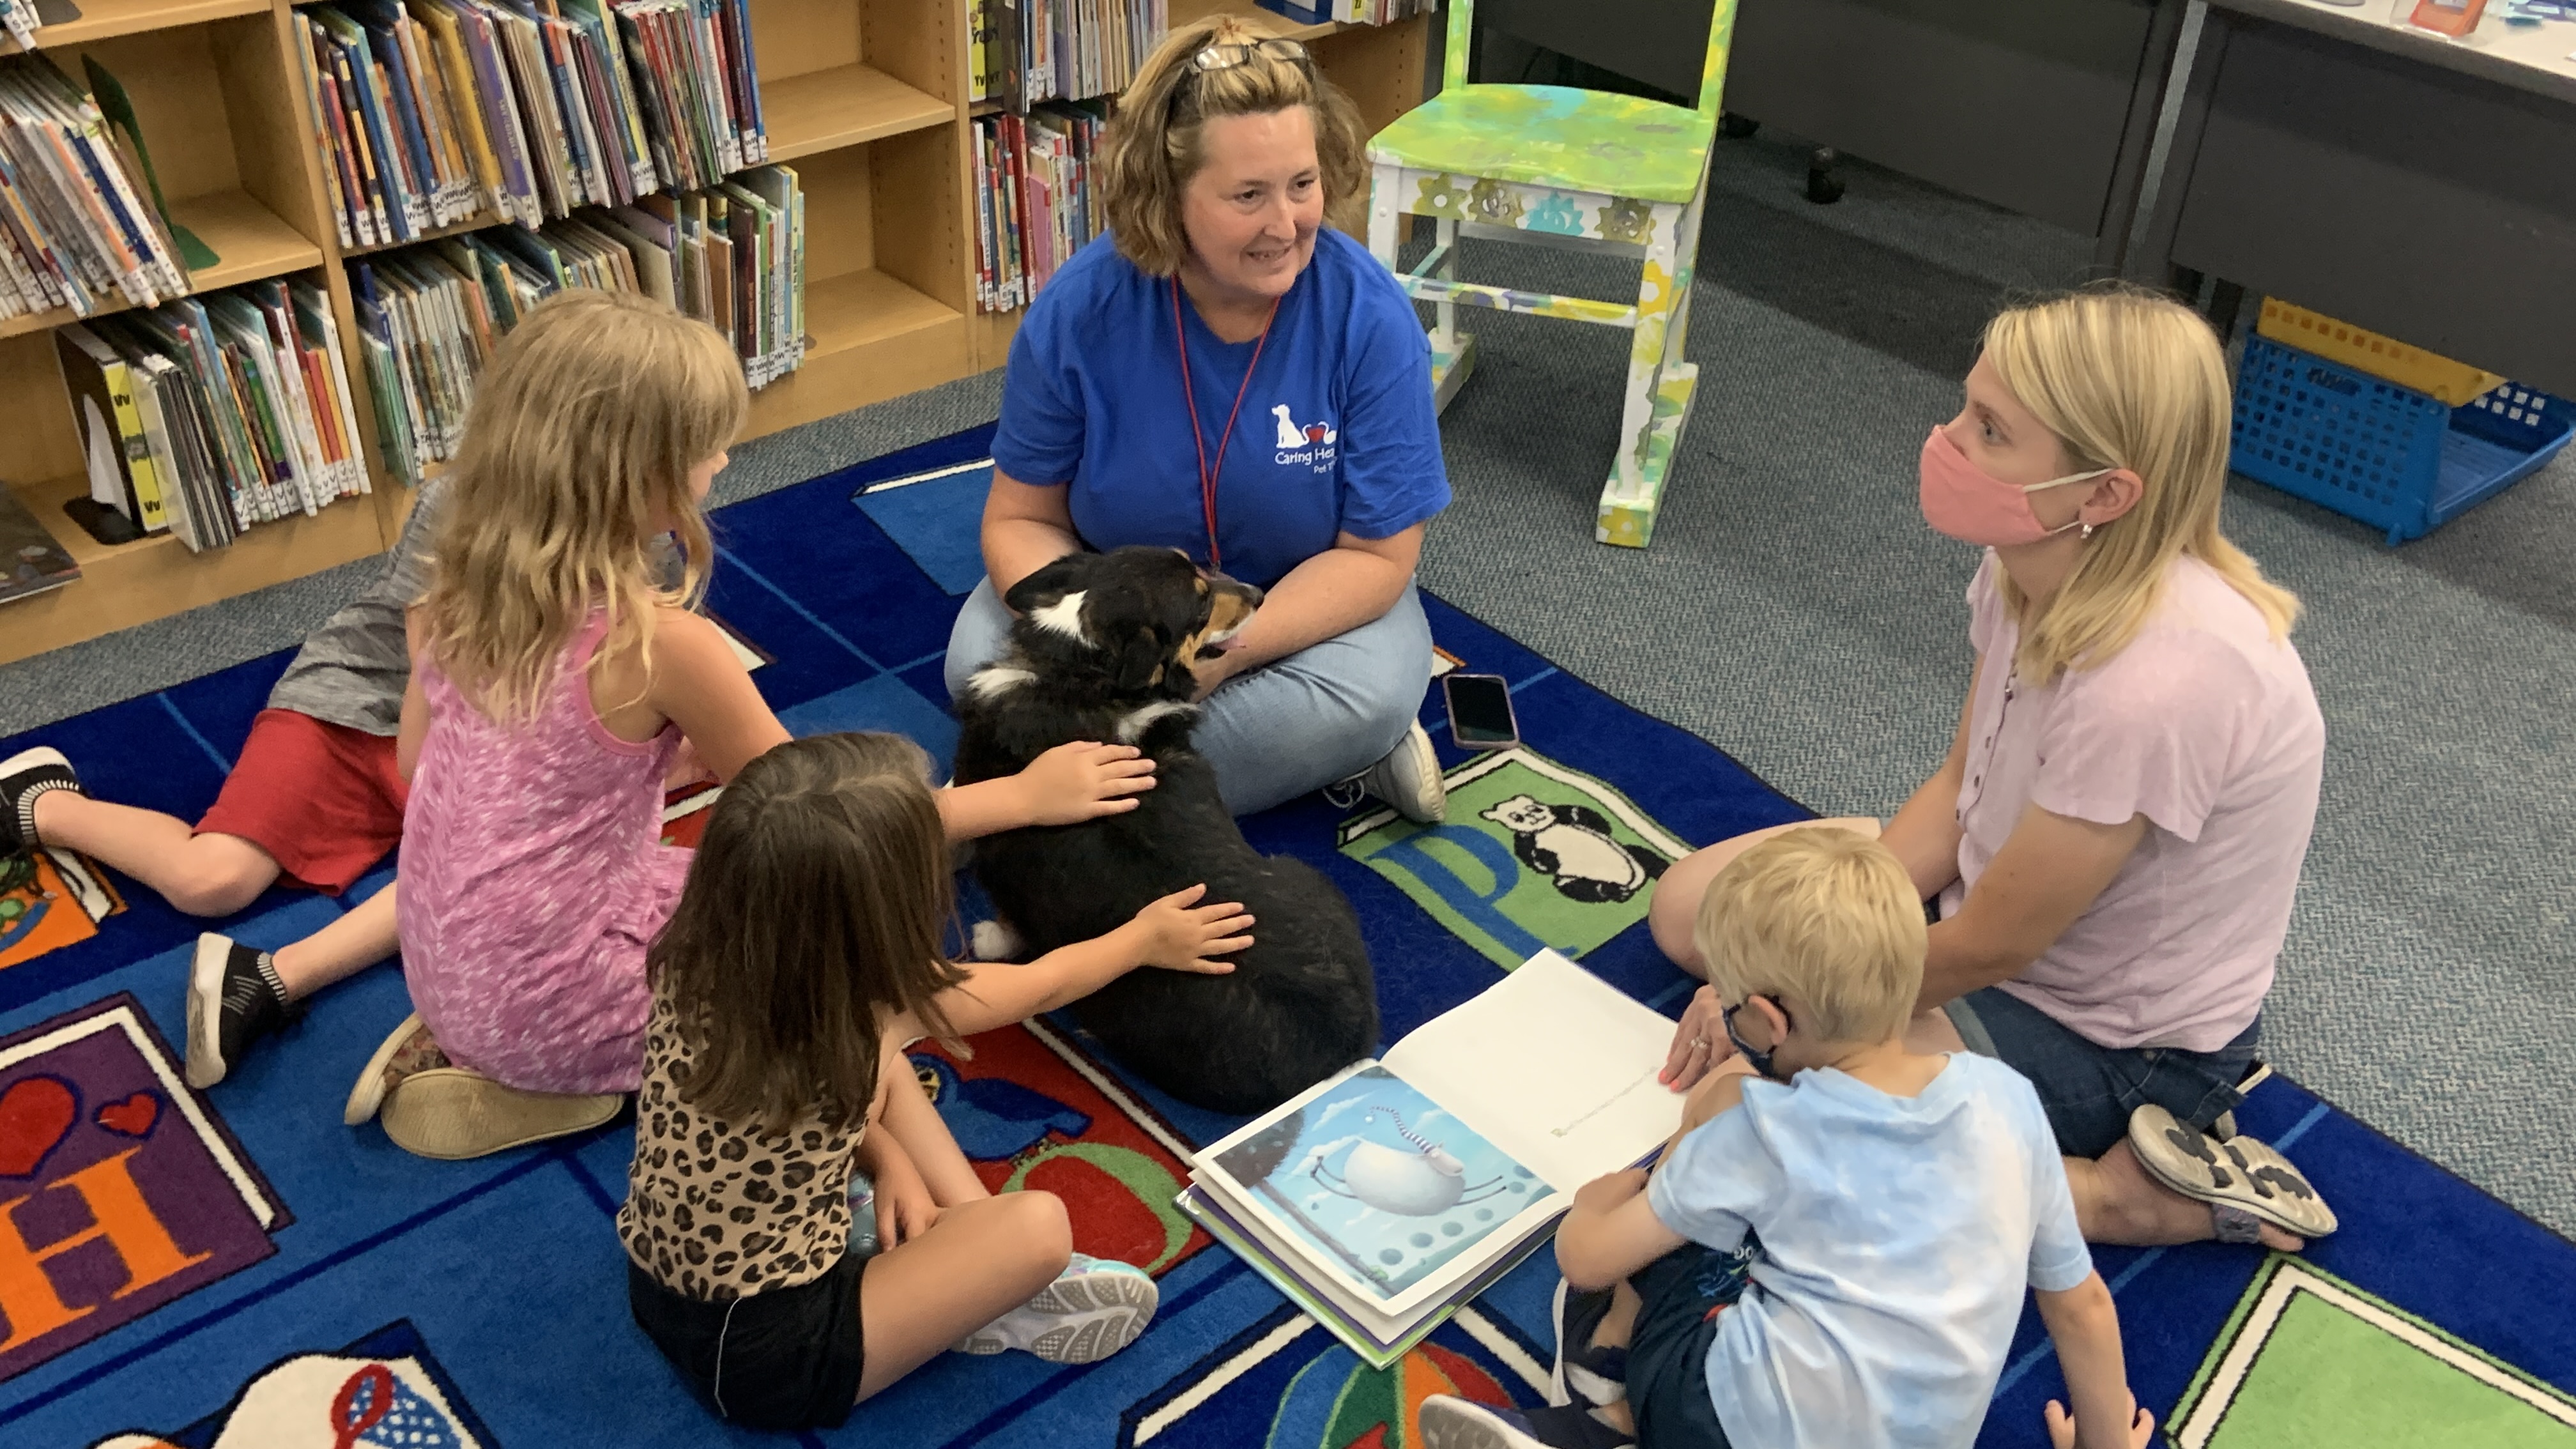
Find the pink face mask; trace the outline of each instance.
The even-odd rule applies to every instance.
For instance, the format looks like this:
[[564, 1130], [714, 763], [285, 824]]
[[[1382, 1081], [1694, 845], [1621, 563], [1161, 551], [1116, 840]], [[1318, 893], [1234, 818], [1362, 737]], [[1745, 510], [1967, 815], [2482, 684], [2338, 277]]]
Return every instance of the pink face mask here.
[[2106, 468], [2019, 487], [1996, 479], [1970, 460], [1941, 426], [1934, 427], [1922, 448], [1918, 500], [1927, 523], [1940, 533], [1971, 545], [2002, 548], [2038, 542], [2078, 526], [2076, 521], [2054, 530], [2044, 527], [2033, 511], [2028, 494], [2093, 479], [2117, 470]]

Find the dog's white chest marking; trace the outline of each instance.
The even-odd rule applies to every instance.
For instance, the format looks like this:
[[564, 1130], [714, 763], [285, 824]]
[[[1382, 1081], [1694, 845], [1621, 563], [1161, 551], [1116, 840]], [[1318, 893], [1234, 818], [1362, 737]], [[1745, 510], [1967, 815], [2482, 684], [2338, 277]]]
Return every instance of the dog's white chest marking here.
[[1027, 617], [1033, 624], [1077, 641], [1088, 642], [1081, 626], [1080, 616], [1087, 592], [1078, 590], [1067, 594], [1055, 602], [1031, 611]]
[[1156, 721], [1169, 716], [1196, 713], [1196, 705], [1172, 701], [1158, 701], [1135, 710], [1120, 719], [1115, 726], [1115, 738], [1122, 743], [1135, 743]]
[[1630, 890], [1644, 884], [1644, 870], [1614, 839], [1573, 824], [1555, 824], [1536, 832], [1532, 843], [1556, 856], [1559, 876], [1592, 879]]
[[991, 699], [1010, 689], [1036, 682], [1036, 676], [1032, 671], [1014, 666], [994, 665], [979, 670], [970, 678], [969, 687], [979, 699]]

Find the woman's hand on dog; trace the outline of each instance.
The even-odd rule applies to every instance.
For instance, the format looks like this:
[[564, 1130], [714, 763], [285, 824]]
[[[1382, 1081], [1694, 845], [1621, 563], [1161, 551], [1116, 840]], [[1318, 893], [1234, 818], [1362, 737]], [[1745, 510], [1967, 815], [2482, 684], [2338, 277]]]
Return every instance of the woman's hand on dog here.
[[1205, 974], [1225, 974], [1235, 970], [1233, 963], [1212, 959], [1245, 950], [1254, 942], [1246, 932], [1255, 920], [1239, 903], [1197, 905], [1208, 889], [1202, 882], [1161, 898], [1142, 909], [1130, 924], [1140, 937], [1138, 957], [1146, 965]]
[[1075, 824], [1106, 815], [1131, 811], [1141, 803], [1137, 796], [1155, 785], [1156, 764], [1133, 745], [1073, 741], [1045, 751], [1021, 771], [1016, 779], [1024, 793], [1029, 823], [1049, 826]]

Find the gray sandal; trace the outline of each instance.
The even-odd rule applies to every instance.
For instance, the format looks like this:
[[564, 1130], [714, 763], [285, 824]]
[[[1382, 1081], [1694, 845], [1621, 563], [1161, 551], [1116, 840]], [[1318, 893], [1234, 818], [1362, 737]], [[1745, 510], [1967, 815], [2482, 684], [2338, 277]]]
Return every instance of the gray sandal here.
[[2159, 1182], [2181, 1195], [2210, 1205], [2220, 1241], [2259, 1242], [2259, 1226], [2266, 1223], [2307, 1240], [2336, 1232], [2339, 1220], [2310, 1183], [2277, 1150], [2251, 1137], [2234, 1134], [2223, 1140], [2184, 1125], [2163, 1107], [2150, 1104], [2135, 1109], [2130, 1120], [2128, 1140], [2141, 1165]]

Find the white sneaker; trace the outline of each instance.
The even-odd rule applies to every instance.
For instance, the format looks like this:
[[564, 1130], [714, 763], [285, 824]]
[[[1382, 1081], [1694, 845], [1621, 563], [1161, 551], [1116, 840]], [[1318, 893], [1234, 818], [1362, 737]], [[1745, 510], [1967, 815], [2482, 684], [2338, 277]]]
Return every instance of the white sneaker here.
[[1076, 1252], [1057, 1279], [1030, 1300], [958, 1343], [958, 1352], [987, 1355], [1018, 1348], [1055, 1364], [1087, 1364], [1108, 1357], [1141, 1335], [1154, 1313], [1159, 1297], [1155, 1281], [1143, 1270], [1123, 1262], [1095, 1259]]
[[1422, 824], [1438, 824], [1446, 819], [1446, 787], [1431, 740], [1417, 720], [1387, 755], [1361, 775], [1346, 783], [1386, 803], [1407, 819]]

